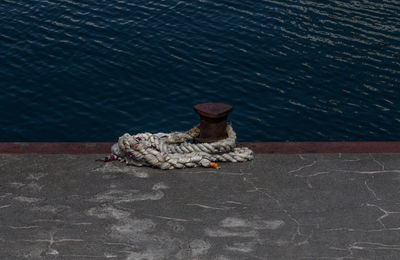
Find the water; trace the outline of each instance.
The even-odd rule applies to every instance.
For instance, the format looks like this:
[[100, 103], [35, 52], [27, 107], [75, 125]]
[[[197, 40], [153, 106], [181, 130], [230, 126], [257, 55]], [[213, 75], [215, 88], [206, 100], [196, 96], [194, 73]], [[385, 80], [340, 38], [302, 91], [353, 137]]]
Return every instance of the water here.
[[240, 141], [325, 141], [400, 140], [400, 0], [328, 1], [289, 0], [285, 1], [223, 0], [182, 1], [170, 0], [159, 1], [129, 0], [63, 0], [55, 1], [33, 0], [2, 0], [0, 6], [0, 141], [114, 141], [125, 132], [129, 133], [186, 130], [198, 123], [198, 116], [192, 110], [193, 105], [205, 102], [222, 102], [235, 106], [230, 118]]

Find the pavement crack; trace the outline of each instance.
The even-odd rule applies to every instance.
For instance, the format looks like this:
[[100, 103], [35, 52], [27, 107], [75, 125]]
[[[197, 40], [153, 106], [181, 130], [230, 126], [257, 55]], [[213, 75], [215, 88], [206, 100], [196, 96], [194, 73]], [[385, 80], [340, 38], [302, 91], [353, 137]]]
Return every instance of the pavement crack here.
[[369, 154], [370, 158], [372, 158], [374, 162], [375, 162], [383, 169], [381, 170], [385, 170], [385, 166], [384, 163], [383, 163], [379, 161], [370, 153]]
[[344, 170], [335, 170], [335, 171], [347, 173], [355, 173], [360, 174], [371, 175], [385, 173], [400, 173], [400, 170], [396, 169], [394, 170], [382, 170], [366, 171], [360, 171]]
[[301, 170], [306, 168], [311, 167], [317, 163], [317, 161], [313, 161], [311, 164], [305, 165], [297, 169], [289, 171], [288, 174], [300, 171]]
[[306, 179], [306, 183], [308, 187], [308, 188], [313, 189], [313, 186], [311, 182], [310, 178], [317, 176], [327, 174], [331, 172], [325, 171], [323, 172], [317, 172], [312, 174], [306, 175], [295, 174], [294, 177], [304, 178]]
[[329, 259], [340, 260], [349, 259], [353, 259], [353, 252], [351, 248], [350, 247], [344, 248], [333, 247], [329, 247], [329, 249], [339, 251], [343, 251], [348, 252], [348, 254], [344, 256], [338, 257], [323, 257], [323, 259]]
[[186, 204], [184, 205], [191, 206], [195, 206], [206, 209], [221, 210], [227, 210], [236, 208], [234, 207], [215, 207], [201, 204], [193, 203], [188, 203], [190, 204]]
[[105, 257], [105, 255], [101, 256], [91, 255], [84, 255], [74, 254], [70, 254], [68, 255], [59, 255], [59, 257], [65, 257], [82, 258], [103, 258], [101, 259], [108, 258], [116, 258], [119, 256], [109, 255], [111, 256], [106, 255]]
[[366, 179], [364, 183], [368, 191], [372, 194], [375, 199], [376, 200], [380, 200], [377, 196], [375, 191], [368, 185], [367, 181]]
[[296, 177], [304, 177], [302, 178], [314, 177], [316, 176], [331, 173], [328, 171], [321, 171], [323, 172], [318, 172], [307, 175], [303, 175], [297, 174], [293, 175]]
[[243, 205], [243, 203], [235, 201], [234, 201], [228, 200], [230, 201], [226, 201], [223, 203], [232, 204]]
[[299, 236], [305, 235], [301, 233], [300, 225], [299, 221], [292, 216], [288, 210], [283, 207], [280, 201], [268, 193], [265, 188], [260, 188], [255, 185], [252, 181], [245, 177], [243, 177], [243, 181], [246, 183], [250, 184], [254, 189], [257, 192], [259, 192], [274, 201], [277, 205], [288, 218], [296, 224], [296, 230], [294, 234], [292, 235], [291, 240], [294, 241], [298, 235]]
[[348, 246], [349, 251], [350, 250], [355, 250], [353, 249], [360, 250], [393, 250], [400, 251], [400, 245], [394, 244], [395, 245], [390, 244], [386, 244], [373, 242], [367, 242], [361, 241], [359, 242], [355, 242]]
[[373, 229], [368, 230], [364, 229], [356, 229], [344, 227], [339, 227], [341, 228], [326, 229], [321, 231], [324, 232], [335, 232], [339, 231], [348, 232], [358, 232], [371, 233], [378, 232], [395, 231], [400, 231], [400, 227], [392, 228]]
[[196, 221], [198, 220], [193, 220], [178, 218], [163, 216], [156, 215], [144, 214], [146, 216], [159, 218], [160, 219], [171, 220], [179, 222], [189, 222]]
[[8, 226], [9, 228], [14, 229], [28, 229], [39, 228], [40, 226], [35, 225], [33, 226]]
[[400, 212], [396, 211], [388, 211], [374, 204], [366, 203], [365, 206], [370, 207], [374, 207], [378, 209], [382, 212], [385, 213], [376, 219], [376, 220], [385, 230], [386, 228], [386, 227], [384, 223], [383, 224], [383, 219], [391, 215], [392, 214], [400, 214]]
[[85, 240], [79, 239], [74, 239], [66, 238], [55, 240], [54, 239], [53, 235], [50, 235], [50, 239], [43, 239], [27, 240], [23, 240], [21, 241], [29, 242], [40, 243], [45, 242], [49, 243], [50, 246], [56, 243], [73, 242], [82, 242]]
[[361, 161], [361, 159], [357, 158], [359, 159], [350, 159], [342, 160], [345, 162], [352, 162]]

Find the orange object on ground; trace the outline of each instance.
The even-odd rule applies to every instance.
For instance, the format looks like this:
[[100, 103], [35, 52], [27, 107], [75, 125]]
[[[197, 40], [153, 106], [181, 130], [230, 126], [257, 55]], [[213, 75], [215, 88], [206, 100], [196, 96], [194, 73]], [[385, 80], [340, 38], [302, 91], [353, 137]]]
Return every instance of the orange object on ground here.
[[210, 164], [210, 168], [211, 167], [218, 169], [218, 164], [213, 162], [210, 162], [209, 166]]

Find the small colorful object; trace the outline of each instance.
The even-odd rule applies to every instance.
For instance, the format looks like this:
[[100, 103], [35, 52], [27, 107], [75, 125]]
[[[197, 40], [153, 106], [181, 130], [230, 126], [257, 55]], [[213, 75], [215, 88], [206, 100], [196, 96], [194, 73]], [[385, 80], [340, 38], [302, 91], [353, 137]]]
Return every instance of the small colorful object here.
[[218, 169], [219, 167], [217, 163], [211, 162], [210, 161], [210, 165], [209, 163], [210, 167]]

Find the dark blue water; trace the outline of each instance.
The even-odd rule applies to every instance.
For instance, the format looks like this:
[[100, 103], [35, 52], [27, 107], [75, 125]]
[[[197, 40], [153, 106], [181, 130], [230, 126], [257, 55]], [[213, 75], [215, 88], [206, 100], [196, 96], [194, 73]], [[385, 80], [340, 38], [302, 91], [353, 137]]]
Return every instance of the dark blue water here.
[[233, 105], [235, 109], [230, 117], [240, 141], [315, 141], [400, 140], [400, 0], [327, 1], [289, 0], [284, 1], [226, 0], [177, 1], [173, 0], [152, 1], [136, 0], [0, 0], [0, 141], [114, 141], [125, 132], [129, 133], [186, 130], [198, 123], [198, 116], [192, 110], [193, 105], [205, 102], [221, 102]]

